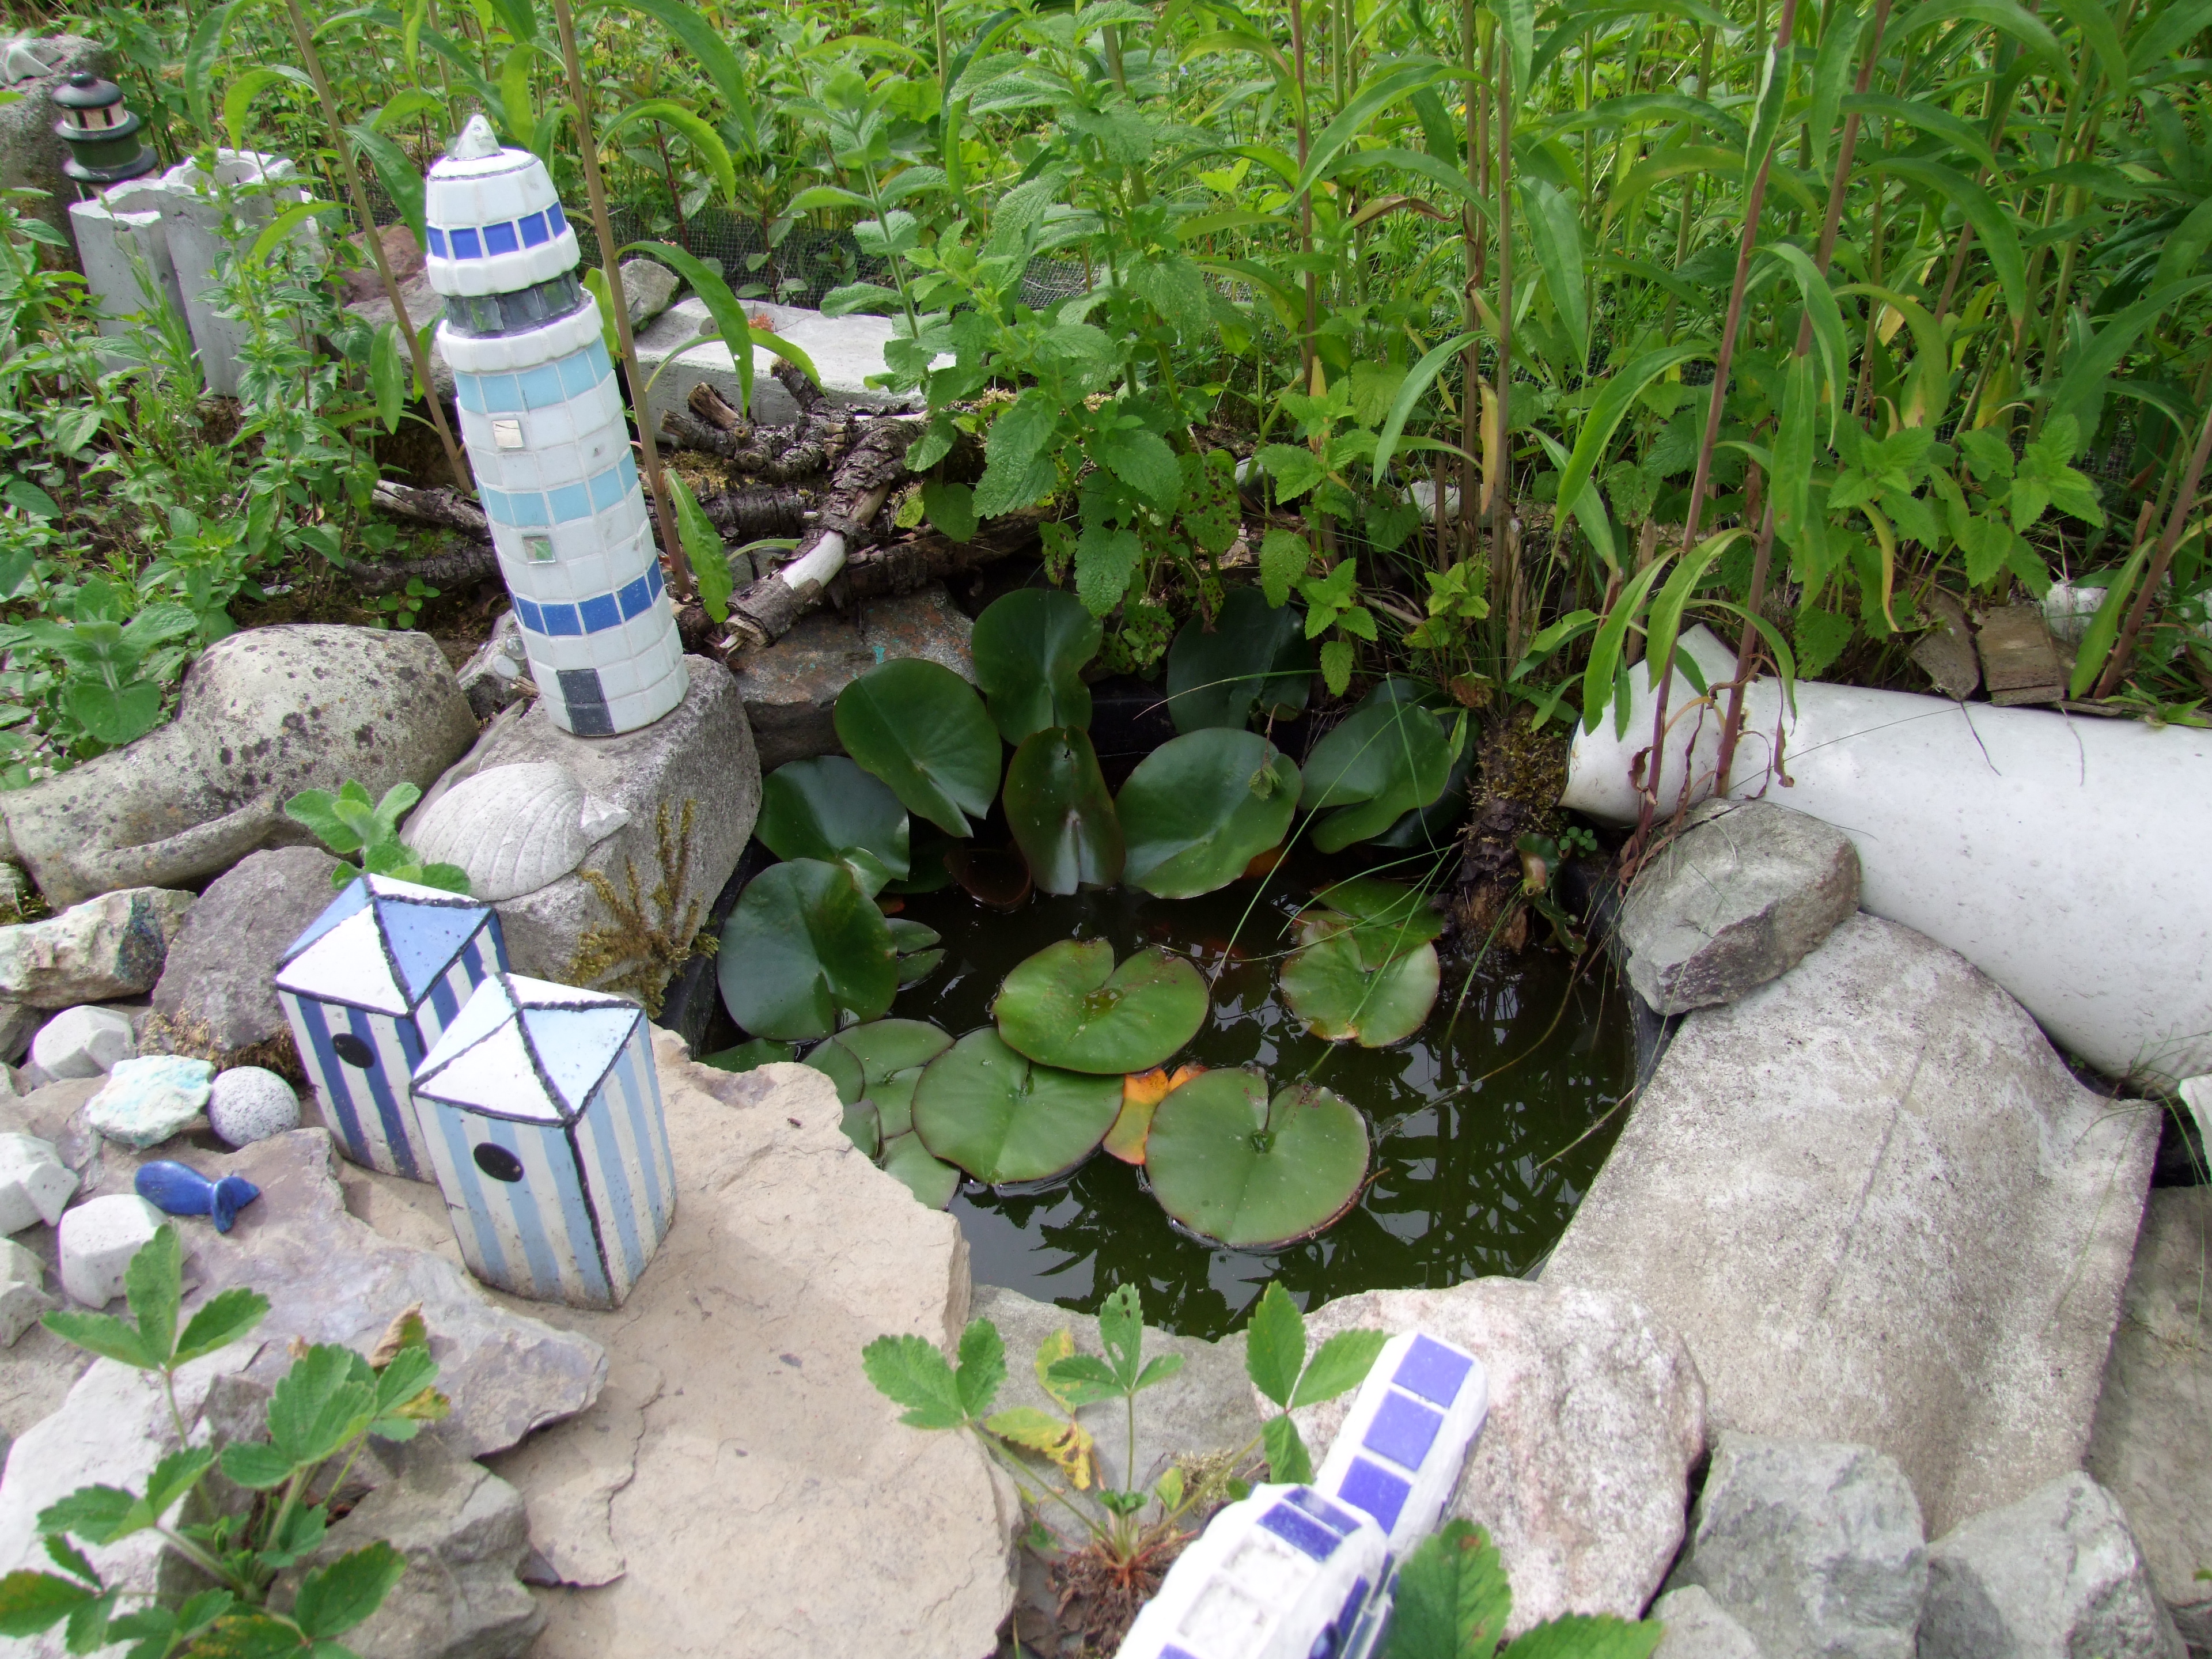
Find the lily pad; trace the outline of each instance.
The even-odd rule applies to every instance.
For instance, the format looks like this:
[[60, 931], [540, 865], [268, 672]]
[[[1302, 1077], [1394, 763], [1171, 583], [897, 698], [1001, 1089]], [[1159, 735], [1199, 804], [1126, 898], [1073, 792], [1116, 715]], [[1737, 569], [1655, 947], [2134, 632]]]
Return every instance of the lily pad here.
[[1452, 752], [1435, 714], [1418, 704], [1370, 696], [1316, 744], [1304, 768], [1301, 808], [1310, 811], [1337, 807], [1315, 826], [1312, 842], [1322, 852], [1334, 852], [1388, 830], [1407, 811], [1427, 806], [1442, 795], [1449, 773]]
[[1259, 589], [1245, 586], [1230, 591], [1209, 629], [1195, 617], [1178, 632], [1168, 653], [1166, 684], [1170, 716], [1179, 733], [1219, 727], [1243, 730], [1256, 709], [1280, 716], [1294, 714], [1306, 705], [1316, 663], [1315, 648], [1304, 635], [1305, 613], [1291, 604], [1271, 609]]
[[753, 1039], [738, 1045], [699, 1057], [699, 1063], [732, 1073], [744, 1073], [764, 1064], [794, 1061], [799, 1055], [793, 1044], [765, 1039]]
[[942, 1210], [947, 1206], [959, 1188], [961, 1176], [959, 1170], [933, 1157], [916, 1134], [908, 1133], [885, 1139], [880, 1163], [883, 1169], [905, 1184], [918, 1200], [931, 1208]]
[[1146, 1163], [1147, 1138], [1153, 1115], [1166, 1095], [1206, 1071], [1202, 1066], [1187, 1065], [1176, 1069], [1171, 1076], [1164, 1066], [1127, 1076], [1123, 1080], [1123, 1106], [1103, 1143], [1103, 1149], [1116, 1159], [1136, 1166]]
[[886, 1141], [912, 1131], [912, 1096], [925, 1067], [917, 1066], [895, 1073], [870, 1086], [867, 1097], [877, 1107], [883, 1134]]
[[900, 1018], [883, 1018], [849, 1028], [813, 1048], [802, 1062], [830, 1077], [837, 1085], [841, 1102], [850, 1106], [896, 1073], [921, 1067], [951, 1045], [952, 1038], [940, 1028], [927, 1022]]
[[724, 1006], [741, 1027], [757, 1036], [785, 1040], [825, 1036], [836, 1030], [842, 1012], [870, 1020], [885, 1013], [897, 988], [896, 954], [885, 919], [846, 866], [811, 859], [775, 865], [748, 883], [722, 933], [716, 967]]
[[986, 1027], [963, 1038], [927, 1067], [914, 1092], [911, 1109], [915, 1133], [930, 1153], [994, 1186], [1047, 1180], [1072, 1169], [1094, 1152], [1119, 1112], [1122, 1089], [1120, 1078], [1091, 1076], [1031, 1062]]
[[1120, 1075], [1155, 1066], [1188, 1042], [1204, 1022], [1208, 1003], [1206, 985], [1190, 963], [1153, 948], [1139, 951], [1115, 967], [1111, 944], [1104, 939], [1058, 941], [1022, 961], [1008, 974], [992, 1009], [1001, 1038], [1033, 1060], [1076, 1072]]
[[978, 683], [985, 695], [991, 716], [1007, 743], [1018, 745], [1036, 732], [1051, 727], [1087, 729], [1092, 709], [1091, 692], [1080, 678], [1080, 670], [1097, 654], [1103, 627], [1073, 593], [1054, 589], [1023, 589], [1002, 596], [981, 612], [974, 625], [970, 647]]
[[1122, 830], [1091, 740], [1083, 731], [1071, 727], [1050, 727], [1034, 732], [1023, 740], [1007, 769], [1004, 795], [1006, 820], [1038, 888], [1048, 894], [1073, 894], [1081, 884], [1112, 885], [1121, 879], [1125, 855]]
[[1127, 848], [1122, 879], [1160, 897], [1188, 897], [1214, 890], [1241, 877], [1256, 856], [1280, 844], [1296, 810], [1300, 787], [1299, 769], [1258, 733], [1211, 727], [1172, 738], [1139, 763], [1124, 785], [1115, 805]]
[[1384, 684], [1411, 688], [1402, 701], [1417, 701], [1437, 713], [1448, 734], [1452, 757], [1443, 792], [1427, 806], [1408, 811], [1385, 831], [1370, 839], [1370, 847], [1405, 852], [1440, 851], [1455, 846], [1458, 830], [1470, 809], [1468, 784], [1478, 758], [1471, 718], [1462, 719], [1458, 706], [1434, 685], [1395, 676]]
[[1344, 1214], [1357, 1199], [1369, 1168], [1369, 1138], [1363, 1115], [1328, 1090], [1307, 1083], [1284, 1089], [1269, 1103], [1265, 1079], [1246, 1070], [1211, 1071], [1173, 1091], [1156, 1110], [1147, 1140], [1146, 1175], [1154, 1196], [1170, 1217], [1193, 1231], [1235, 1249], [1265, 1249], [1286, 1245], [1319, 1232]]
[[833, 716], [837, 735], [853, 761], [885, 783], [908, 809], [957, 838], [971, 833], [968, 816], [986, 814], [999, 788], [1001, 751], [999, 733], [973, 688], [952, 671], [927, 659], [911, 658], [886, 662], [853, 680], [838, 696]]
[[887, 883], [886, 891], [894, 896], [925, 894], [939, 890], [953, 884], [953, 878], [944, 864], [945, 854], [960, 844], [932, 829], [912, 844], [908, 877]]
[[852, 865], [872, 892], [910, 873], [908, 811], [888, 787], [844, 756], [823, 756], [785, 763], [763, 778], [756, 834], [781, 860], [811, 859]]
[[872, 1161], [879, 1156], [882, 1147], [881, 1125], [877, 1107], [872, 1101], [863, 1099], [845, 1107], [841, 1121], [841, 1128], [849, 1140]]
[[1333, 914], [1350, 922], [1363, 969], [1371, 970], [1441, 935], [1445, 924], [1420, 891], [1373, 877], [1356, 876], [1337, 883], [1316, 894], [1317, 906], [1305, 914], [1316, 923]]
[[1284, 961], [1279, 980], [1284, 1000], [1315, 1034], [1330, 1041], [1356, 1040], [1363, 1048], [1381, 1048], [1401, 1040], [1419, 1029], [1435, 1004], [1441, 971], [1433, 945], [1423, 944], [1370, 971], [1364, 962], [1358, 928], [1327, 916], [1301, 925], [1301, 937], [1309, 941]]

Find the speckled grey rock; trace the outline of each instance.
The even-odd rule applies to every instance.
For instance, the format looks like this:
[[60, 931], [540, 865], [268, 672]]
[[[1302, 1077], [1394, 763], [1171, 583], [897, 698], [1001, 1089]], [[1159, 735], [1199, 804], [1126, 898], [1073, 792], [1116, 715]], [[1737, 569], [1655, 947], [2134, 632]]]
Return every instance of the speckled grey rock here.
[[339, 861], [319, 847], [287, 847], [253, 853], [208, 886], [171, 943], [161, 979], [154, 988], [150, 1006], [172, 1038], [206, 1043], [219, 1053], [233, 1053], [287, 1033], [289, 1028], [273, 988], [272, 976], [283, 951], [336, 896], [331, 877]]
[[112, 1009], [89, 1006], [66, 1009], [52, 1017], [39, 1031], [31, 1046], [30, 1062], [46, 1081], [100, 1077], [137, 1052], [131, 1019]]
[[1767, 801], [1714, 800], [1693, 807], [1683, 828], [1638, 877], [1621, 906], [1618, 939], [1629, 953], [1627, 977], [1646, 1003], [1664, 1015], [1732, 1000], [1790, 969], [1858, 906], [1859, 860], [1851, 841], [1833, 826]]
[[301, 1106], [296, 1093], [283, 1078], [262, 1067], [241, 1066], [225, 1071], [215, 1079], [207, 1107], [210, 1126], [216, 1137], [234, 1148], [300, 1127]]
[[2142, 1555], [2117, 1503], [2087, 1475], [2077, 1472], [2053, 1481], [2016, 1504], [1977, 1516], [1937, 1540], [1929, 1552], [1929, 1583], [1918, 1632], [1918, 1659], [2184, 1659], [2183, 1642], [2153, 1588]]
[[623, 261], [618, 268], [632, 329], [642, 329], [667, 309], [682, 284], [678, 276], [669, 268], [648, 258], [638, 258]]
[[737, 666], [738, 682], [764, 772], [793, 760], [843, 750], [832, 721], [836, 697], [859, 675], [887, 660], [919, 656], [951, 669], [972, 683], [975, 673], [970, 649], [971, 621], [955, 606], [941, 584], [929, 583], [908, 594], [865, 601], [842, 614], [823, 608], [801, 618], [786, 635], [765, 650], [746, 653]]
[[[689, 935], [699, 928], [750, 836], [759, 799], [759, 769], [735, 681], [720, 662], [690, 658], [690, 685], [684, 701], [666, 716], [641, 730], [610, 738], [577, 737], [558, 731], [541, 702], [503, 714], [417, 808], [407, 823], [428, 818], [447, 791], [483, 770], [529, 762], [550, 762], [563, 769], [586, 793], [629, 815], [622, 828], [592, 846], [576, 872], [495, 904], [514, 971], [562, 983], [583, 982], [574, 971], [578, 951], [589, 932], [613, 921], [608, 908], [586, 876], [598, 874], [626, 902], [635, 899], [664, 931]], [[659, 832], [665, 824], [674, 863], [687, 802], [693, 819], [681, 891], [669, 907], [654, 907], [651, 897], [664, 879]]]
[[162, 969], [168, 945], [180, 930], [196, 901], [191, 893], [158, 888], [134, 888], [106, 893], [37, 921], [0, 927], [0, 997], [33, 1008], [58, 1009], [137, 996], [152, 989]]
[[426, 787], [475, 737], [476, 724], [437, 643], [423, 633], [317, 624], [290, 624], [246, 630], [216, 643], [186, 672], [176, 718], [142, 738], [44, 782], [0, 796], [8, 842], [0, 852], [25, 862], [50, 902], [62, 907], [118, 887], [183, 885], [218, 873], [261, 846], [310, 842], [307, 832], [283, 816], [282, 802], [305, 787], [334, 790], [353, 778], [376, 797], [403, 778]]
[[1651, 1607], [1647, 1616], [1662, 1623], [1664, 1630], [1651, 1659], [1763, 1659], [1753, 1637], [1700, 1586], [1690, 1585], [1664, 1593]]
[[1689, 1543], [1669, 1582], [1670, 1588], [1701, 1585], [1771, 1659], [1911, 1659], [1929, 1574], [1920, 1509], [1896, 1462], [1865, 1446], [1722, 1433], [1693, 1515]]

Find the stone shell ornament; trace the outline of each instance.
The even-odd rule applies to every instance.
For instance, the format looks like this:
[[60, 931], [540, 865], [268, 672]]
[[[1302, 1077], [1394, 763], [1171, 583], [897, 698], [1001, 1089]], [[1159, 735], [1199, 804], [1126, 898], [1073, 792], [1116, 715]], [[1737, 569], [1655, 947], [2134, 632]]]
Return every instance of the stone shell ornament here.
[[456, 784], [422, 810], [406, 828], [406, 840], [424, 862], [451, 862], [468, 873], [472, 897], [495, 902], [534, 891], [577, 869], [593, 846], [628, 823], [628, 812], [587, 793], [563, 767], [548, 761], [487, 769]]

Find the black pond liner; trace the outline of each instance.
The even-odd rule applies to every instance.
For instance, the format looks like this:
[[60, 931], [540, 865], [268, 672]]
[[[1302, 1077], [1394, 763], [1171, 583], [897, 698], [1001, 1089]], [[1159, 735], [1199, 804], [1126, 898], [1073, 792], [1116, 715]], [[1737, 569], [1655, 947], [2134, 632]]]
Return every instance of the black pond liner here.
[[[1148, 1322], [1174, 1333], [1218, 1338], [1238, 1324], [1264, 1282], [1279, 1279], [1303, 1306], [1370, 1288], [1449, 1285], [1480, 1274], [1534, 1274], [1595, 1174], [1626, 1114], [1605, 1110], [1655, 1065], [1668, 1029], [1595, 961], [1577, 981], [1564, 954], [1548, 948], [1489, 961], [1444, 1041], [1468, 964], [1446, 960], [1437, 1010], [1418, 1036], [1389, 1049], [1364, 1050], [1314, 1039], [1276, 999], [1273, 955], [1282, 920], [1311, 886], [1361, 867], [1358, 859], [1296, 854], [1279, 878], [1187, 901], [1160, 901], [1124, 887], [1030, 900], [1012, 913], [988, 911], [956, 888], [907, 897], [903, 914], [945, 934], [946, 962], [895, 1004], [894, 1016], [933, 1018], [957, 1036], [987, 1022], [984, 1007], [1006, 969], [1042, 945], [1075, 934], [1113, 939], [1118, 954], [1156, 942], [1186, 951], [1221, 983], [1206, 1027], [1179, 1058], [1212, 1066], [1258, 1063], [1279, 1090], [1312, 1067], [1369, 1116], [1376, 1151], [1368, 1188], [1347, 1214], [1317, 1236], [1272, 1252], [1227, 1250], [1178, 1227], [1144, 1188], [1142, 1172], [1100, 1152], [1068, 1175], [1024, 1188], [993, 1190], [969, 1181], [953, 1201], [977, 1279], [1085, 1313], [1120, 1282], [1142, 1285]], [[1159, 684], [1112, 678], [1094, 684], [1091, 735], [1112, 787], [1174, 731]], [[705, 1054], [744, 1040], [720, 1004], [714, 958], [690, 962], [668, 991], [660, 1023]], [[754, 842], [717, 900], [710, 924], [719, 929], [749, 879], [775, 859]], [[1297, 759], [1319, 734], [1318, 723], [1304, 716], [1275, 725], [1272, 740]], [[1492, 1080], [1480, 1074], [1518, 1055], [1522, 1062]], [[1587, 882], [1570, 900], [1598, 897]]]

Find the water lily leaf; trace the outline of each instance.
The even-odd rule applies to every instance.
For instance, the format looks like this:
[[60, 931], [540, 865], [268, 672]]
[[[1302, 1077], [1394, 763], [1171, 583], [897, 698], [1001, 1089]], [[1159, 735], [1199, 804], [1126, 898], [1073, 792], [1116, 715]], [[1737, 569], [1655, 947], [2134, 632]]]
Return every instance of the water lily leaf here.
[[1285, 960], [1279, 978], [1284, 1000], [1315, 1034], [1330, 1041], [1354, 1040], [1365, 1048], [1380, 1048], [1401, 1040], [1420, 1029], [1435, 1001], [1441, 972], [1434, 946], [1426, 943], [1371, 971], [1364, 964], [1358, 928], [1327, 919], [1300, 932], [1306, 943]]
[[941, 943], [941, 935], [936, 931], [918, 921], [895, 916], [887, 922], [896, 947], [902, 956], [924, 950]]
[[896, 952], [885, 919], [846, 866], [813, 860], [799, 860], [771, 866], [747, 884], [721, 934], [717, 971], [722, 1000], [737, 1024], [754, 1036], [786, 1040], [826, 1036], [837, 1028], [841, 1010], [868, 1020], [885, 1013], [897, 988]]
[[789, 763], [775, 769], [763, 781], [760, 810], [754, 833], [781, 860], [811, 859], [851, 864], [870, 891], [879, 890], [886, 880], [906, 878], [909, 872], [909, 830], [907, 811], [890, 788], [844, 756], [823, 756]]
[[1316, 924], [1329, 915], [1342, 916], [1350, 922], [1363, 969], [1372, 970], [1442, 934], [1444, 923], [1420, 891], [1375, 878], [1359, 875], [1335, 884], [1318, 893], [1316, 908], [1305, 913]]
[[1122, 879], [1158, 896], [1181, 899], [1214, 890], [1239, 878], [1256, 856], [1279, 844], [1294, 815], [1300, 788], [1299, 769], [1258, 733], [1215, 727], [1188, 733], [1168, 741], [1139, 763], [1124, 785], [1115, 804], [1127, 848]]
[[838, 1048], [853, 1056], [860, 1066], [866, 1091], [900, 1072], [922, 1067], [952, 1045], [951, 1035], [932, 1023], [903, 1018], [883, 1018], [847, 1029], [823, 1046]]
[[979, 902], [997, 909], [1013, 911], [1027, 900], [1032, 890], [1031, 874], [1025, 860], [1014, 850], [951, 846], [942, 854], [944, 867], [961, 887]]
[[1171, 1076], [1164, 1066], [1124, 1078], [1122, 1107], [1103, 1143], [1103, 1150], [1119, 1160], [1136, 1166], [1146, 1163], [1146, 1145], [1150, 1126], [1158, 1106], [1170, 1091], [1202, 1074], [1206, 1067], [1187, 1065], [1177, 1068]]
[[897, 966], [898, 980], [902, 988], [915, 984], [926, 978], [941, 964], [945, 953], [943, 949], [930, 949], [903, 954], [899, 957]]
[[1091, 1156], [1117, 1115], [1121, 1097], [1121, 1079], [1085, 1075], [1033, 1062], [1003, 1042], [997, 1032], [987, 1027], [961, 1039], [926, 1068], [911, 1101], [914, 1131], [928, 1152], [994, 1186], [1043, 1181], [1065, 1172]]
[[924, 1068], [918, 1066], [898, 1072], [869, 1087], [868, 1097], [876, 1106], [885, 1141], [912, 1130], [911, 1109], [913, 1093]]
[[1092, 709], [1092, 696], [1079, 672], [1097, 654], [1103, 626], [1073, 594], [1057, 589], [1020, 589], [1000, 597], [984, 610], [975, 622], [970, 647], [979, 684], [985, 695], [992, 718], [1008, 743], [1018, 745], [1035, 732], [1051, 727], [1087, 729]]
[[841, 1121], [841, 1128], [849, 1140], [872, 1161], [880, 1154], [882, 1142], [881, 1125], [876, 1105], [869, 1100], [863, 1099], [845, 1107]]
[[855, 678], [839, 696], [833, 713], [836, 732], [847, 752], [859, 765], [886, 783], [907, 809], [957, 838], [971, 833], [967, 815], [983, 816], [998, 790], [1000, 765], [1000, 737], [975, 690], [953, 672], [924, 658], [908, 658], [890, 661]]
[[908, 1133], [885, 1139], [881, 1157], [882, 1168], [906, 1185], [916, 1199], [928, 1207], [941, 1210], [946, 1207], [958, 1190], [961, 1177], [959, 1170], [933, 1157], [916, 1134]]
[[732, 1073], [747, 1072], [763, 1064], [794, 1061], [799, 1056], [794, 1045], [765, 1039], [754, 1039], [733, 1047], [699, 1057], [699, 1063]]
[[1316, 744], [1305, 765], [1301, 808], [1309, 811], [1337, 807], [1314, 829], [1313, 843], [1322, 852], [1332, 852], [1388, 830], [1404, 813], [1434, 803], [1444, 790], [1453, 756], [1437, 716], [1419, 704], [1370, 696]]
[[1215, 727], [1245, 728], [1255, 709], [1287, 717], [1305, 707], [1316, 664], [1314, 646], [1305, 638], [1304, 611], [1291, 605], [1272, 609], [1258, 588], [1245, 586], [1231, 591], [1209, 629], [1195, 616], [1179, 631], [1169, 650], [1166, 682], [1170, 713], [1179, 733]]
[[1009, 973], [992, 1008], [1002, 1039], [1038, 1063], [1088, 1073], [1124, 1074], [1156, 1066], [1188, 1043], [1203, 1024], [1209, 1000], [1205, 981], [1188, 962], [1152, 948], [1135, 952], [1116, 968], [1109, 940], [1058, 940], [1024, 960]]
[[1258, 1249], [1283, 1246], [1317, 1233], [1345, 1213], [1357, 1199], [1369, 1165], [1368, 1127], [1361, 1114], [1333, 1093], [1315, 1085], [1293, 1085], [1268, 1101], [1265, 1079], [1248, 1071], [1217, 1069], [1173, 1091], [1156, 1110], [1146, 1145], [1147, 1176], [1153, 1194], [1169, 1215], [1191, 1230], [1232, 1248]]
[[932, 830], [911, 846], [909, 874], [904, 880], [892, 880], [884, 890], [894, 895], [916, 895], [938, 891], [953, 884], [954, 878], [945, 865], [945, 854], [958, 844], [951, 839]]
[[1004, 796], [1006, 818], [1038, 888], [1048, 894], [1073, 894], [1082, 884], [1112, 885], [1121, 879], [1125, 855], [1122, 831], [1091, 742], [1083, 730], [1049, 726], [1024, 738], [1007, 769]]

